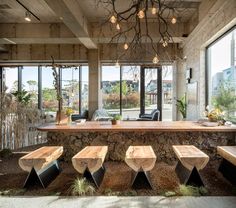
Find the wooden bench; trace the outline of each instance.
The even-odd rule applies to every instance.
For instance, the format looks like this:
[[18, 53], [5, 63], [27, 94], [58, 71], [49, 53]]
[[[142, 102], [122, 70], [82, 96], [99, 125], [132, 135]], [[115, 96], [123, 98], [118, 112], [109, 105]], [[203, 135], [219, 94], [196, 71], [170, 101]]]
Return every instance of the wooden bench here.
[[127, 151], [126, 153], [125, 160], [126, 164], [134, 171], [132, 182], [132, 186], [134, 189], [149, 188], [153, 188], [152, 185], [149, 175], [149, 171], [151, 171], [155, 165], [156, 160], [156, 156], [151, 146], [130, 146]]
[[236, 185], [236, 146], [218, 146], [217, 148], [217, 152], [223, 159], [219, 167], [219, 170], [227, 180], [228, 180], [234, 185]]
[[105, 171], [103, 164], [108, 150], [108, 146], [87, 146], [73, 157], [72, 160], [73, 167], [81, 174], [87, 179], [92, 182], [98, 187], [99, 187], [103, 179]]
[[181, 183], [188, 185], [204, 186], [200, 175], [199, 172], [201, 170], [206, 166], [209, 161], [209, 156], [194, 146], [192, 145], [175, 145], [173, 146], [172, 146], [175, 153], [178, 159], [178, 163], [175, 169], [176, 172], [179, 178]]
[[24, 156], [19, 159], [19, 166], [25, 171], [29, 172], [29, 173], [26, 180], [24, 184], [24, 188], [38, 183], [42, 185], [44, 189], [60, 172], [59, 166], [57, 160], [62, 154], [63, 152], [63, 147], [61, 146], [46, 146], [38, 149]]

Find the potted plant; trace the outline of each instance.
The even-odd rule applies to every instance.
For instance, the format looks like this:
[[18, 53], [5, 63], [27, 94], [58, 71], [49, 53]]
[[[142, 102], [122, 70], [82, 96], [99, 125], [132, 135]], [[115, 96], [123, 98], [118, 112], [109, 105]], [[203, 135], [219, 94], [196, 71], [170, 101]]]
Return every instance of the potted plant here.
[[176, 104], [177, 108], [181, 114], [183, 118], [184, 121], [186, 119], [187, 105], [186, 99], [186, 95], [184, 95], [181, 99], [177, 100], [176, 99]]
[[122, 118], [122, 116], [120, 115], [115, 115], [112, 119], [111, 121], [113, 126], [114, 125], [120, 124], [120, 122]]

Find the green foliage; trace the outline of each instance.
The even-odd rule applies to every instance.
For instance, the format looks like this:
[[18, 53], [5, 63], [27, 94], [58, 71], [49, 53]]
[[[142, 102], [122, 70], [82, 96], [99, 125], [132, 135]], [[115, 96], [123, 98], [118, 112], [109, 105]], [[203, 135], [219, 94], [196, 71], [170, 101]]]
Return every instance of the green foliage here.
[[11, 94], [14, 95], [19, 103], [21, 103], [25, 105], [28, 105], [30, 103], [32, 95], [27, 92], [27, 91], [23, 89], [24, 90], [18, 91], [16, 91]]
[[9, 189], [5, 190], [0, 190], [0, 197], [1, 195], [4, 196], [12, 196], [23, 195], [24, 194], [26, 190], [24, 189]]
[[76, 178], [71, 188], [72, 188], [72, 194], [75, 195], [83, 196], [88, 195], [93, 195], [95, 191], [95, 188], [84, 178]]
[[226, 116], [227, 120], [230, 116], [230, 113], [236, 111], [236, 93], [235, 95], [236, 88], [231, 85], [227, 82], [224, 82], [223, 84], [222, 82], [219, 88], [219, 91], [217, 95], [212, 97], [212, 104], [214, 107], [226, 112]]
[[176, 192], [172, 191], [166, 191], [164, 194], [164, 196], [169, 197], [171, 197], [176, 196]]
[[12, 151], [9, 149], [2, 149], [0, 152], [0, 157], [3, 158], [8, 158], [12, 155]]
[[128, 190], [123, 192], [120, 194], [123, 196], [137, 196], [137, 192], [134, 190]]
[[177, 108], [180, 112], [181, 113], [183, 118], [186, 118], [187, 107], [186, 96], [185, 94], [181, 99], [177, 100], [175, 101], [177, 101], [176, 104]]
[[113, 120], [121, 120], [122, 118], [122, 116], [118, 114], [116, 115], [114, 115], [112, 119]]
[[178, 191], [179, 194], [183, 196], [199, 196], [206, 195], [208, 192], [206, 188], [202, 187], [197, 187], [185, 185], [180, 185]]

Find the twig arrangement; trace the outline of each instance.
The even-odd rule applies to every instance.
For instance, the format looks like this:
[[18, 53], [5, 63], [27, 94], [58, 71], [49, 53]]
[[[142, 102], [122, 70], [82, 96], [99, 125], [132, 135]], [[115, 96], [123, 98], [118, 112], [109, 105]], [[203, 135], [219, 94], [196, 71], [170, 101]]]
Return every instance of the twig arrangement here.
[[[122, 10], [120, 4], [121, 6], [122, 1], [118, 0], [97, 0], [97, 6], [102, 5], [107, 12], [108, 10], [108, 17], [103, 24], [111, 24], [116, 31], [114, 36], [111, 38], [110, 43], [123, 43], [123, 51], [118, 55], [117, 53], [117, 61], [127, 54], [128, 51], [132, 51], [131, 55], [138, 54], [134, 51], [144, 51], [148, 53], [155, 54], [152, 61], [155, 65], [158, 63], [160, 58], [159, 47], [160, 43], [164, 48], [168, 47], [169, 43], [175, 43], [170, 33], [170, 29], [168, 19], [171, 19], [170, 23], [175, 24], [177, 21], [177, 14], [181, 11], [177, 11], [176, 7], [182, 2], [181, 0], [173, 1], [173, 2], [162, 0], [131, 0], [129, 7]], [[145, 46], [150, 43], [152, 51], [151, 51]], [[155, 37], [151, 34], [151, 30], [155, 30]]]

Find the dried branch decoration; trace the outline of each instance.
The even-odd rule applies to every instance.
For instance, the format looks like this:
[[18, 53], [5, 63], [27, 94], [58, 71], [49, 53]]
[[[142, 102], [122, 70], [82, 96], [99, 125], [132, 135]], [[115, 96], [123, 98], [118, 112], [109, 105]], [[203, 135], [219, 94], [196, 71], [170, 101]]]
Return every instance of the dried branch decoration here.
[[[132, 53], [139, 49], [146, 50], [143, 43], [147, 43], [151, 44], [152, 51], [146, 51], [153, 54], [153, 63], [155, 64], [159, 63], [160, 55], [158, 52], [158, 45], [162, 45], [165, 49], [169, 43], [175, 43], [170, 33], [170, 29], [168, 25], [168, 19], [171, 18], [170, 23], [175, 24], [177, 21], [176, 9], [174, 7], [179, 6], [176, 4], [181, 3], [181, 0], [173, 1], [173, 2], [162, 0], [130, 0], [130, 4], [129, 7], [122, 10], [121, 8], [122, 0], [98, 0], [98, 5], [101, 4], [105, 9], [109, 11], [109, 15], [107, 19], [104, 24], [108, 23], [114, 25], [116, 32], [114, 36], [111, 39], [110, 43], [123, 43], [123, 50], [121, 54], [117, 55], [117, 61], [123, 56], [127, 54], [128, 51], [132, 51]], [[154, 29], [157, 31], [154, 38], [150, 31]]]

